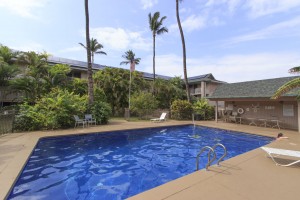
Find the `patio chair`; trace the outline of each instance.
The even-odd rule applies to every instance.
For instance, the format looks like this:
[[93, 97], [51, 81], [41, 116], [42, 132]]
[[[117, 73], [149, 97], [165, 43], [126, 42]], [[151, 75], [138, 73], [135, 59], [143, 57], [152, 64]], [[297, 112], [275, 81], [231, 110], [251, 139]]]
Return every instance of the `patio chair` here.
[[[283, 166], [290, 166], [296, 164], [300, 162], [300, 151], [288, 150], [275, 148], [265, 147], [261, 147], [270, 157], [276, 164], [276, 165]], [[282, 156], [287, 156], [289, 158], [294, 157], [292, 158], [296, 158], [299, 160], [291, 161], [290, 163], [286, 164], [281, 164], [276, 161], [275, 158], [282, 158]]]
[[76, 115], [74, 115], [75, 123], [75, 124], [74, 128], [79, 125], [82, 124], [82, 125], [84, 129], [84, 125], [85, 126], [87, 122], [83, 119], [81, 119]]
[[91, 114], [85, 114], [85, 121], [86, 121], [88, 125], [92, 124], [96, 125], [96, 119], [93, 118]]
[[167, 113], [162, 113], [160, 117], [160, 118], [149, 119], [153, 122], [159, 122], [166, 121], [166, 117]]

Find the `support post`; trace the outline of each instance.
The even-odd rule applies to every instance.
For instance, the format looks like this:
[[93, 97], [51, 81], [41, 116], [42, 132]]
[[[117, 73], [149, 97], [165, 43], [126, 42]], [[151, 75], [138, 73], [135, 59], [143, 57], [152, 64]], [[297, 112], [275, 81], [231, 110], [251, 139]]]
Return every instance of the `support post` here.
[[298, 123], [298, 131], [300, 134], [300, 101], [297, 101], [298, 107], [298, 121], [297, 119]]
[[216, 105], [215, 106], [215, 121], [218, 122], [218, 101], [215, 101]]

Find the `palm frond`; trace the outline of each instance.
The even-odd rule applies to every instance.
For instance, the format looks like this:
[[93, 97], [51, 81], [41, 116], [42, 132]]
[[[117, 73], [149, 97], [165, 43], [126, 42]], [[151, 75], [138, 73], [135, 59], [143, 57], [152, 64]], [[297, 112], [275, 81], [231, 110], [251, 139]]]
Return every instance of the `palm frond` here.
[[84, 48], [86, 49], [86, 46], [84, 44], [80, 43], [78, 44], [80, 45]]
[[298, 67], [294, 67], [289, 70], [289, 73], [300, 73], [300, 66], [296, 66]]
[[290, 91], [295, 88], [300, 87], [300, 78], [295, 78], [297, 79], [294, 79], [286, 83], [278, 89], [275, 93], [271, 98], [272, 99], [277, 99], [284, 94]]

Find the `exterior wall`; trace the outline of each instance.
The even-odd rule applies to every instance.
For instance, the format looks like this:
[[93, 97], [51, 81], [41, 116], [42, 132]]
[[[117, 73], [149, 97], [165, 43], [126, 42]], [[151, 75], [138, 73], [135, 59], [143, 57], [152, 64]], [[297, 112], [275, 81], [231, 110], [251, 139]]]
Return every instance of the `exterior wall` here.
[[[294, 101], [258, 101], [252, 100], [254, 101], [226, 101], [225, 104], [225, 110], [230, 110], [231, 106], [229, 105], [233, 105], [233, 111], [237, 112], [238, 108], [242, 108], [244, 109], [244, 113], [240, 115], [239, 116], [246, 119], [247, 118], [263, 119], [272, 120], [276, 119], [280, 121], [281, 122], [280, 124], [283, 128], [288, 129], [293, 129], [297, 130], [298, 128], [298, 104], [296, 100]], [[293, 116], [284, 116], [283, 110], [285, 106], [290, 106], [293, 110]], [[258, 120], [257, 125], [262, 124]], [[247, 123], [246, 120], [245, 123]]]

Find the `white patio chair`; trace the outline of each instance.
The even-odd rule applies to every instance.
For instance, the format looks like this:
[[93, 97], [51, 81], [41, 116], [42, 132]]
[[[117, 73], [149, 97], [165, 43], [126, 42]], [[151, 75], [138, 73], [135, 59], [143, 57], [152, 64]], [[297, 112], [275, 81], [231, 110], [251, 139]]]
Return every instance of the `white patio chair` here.
[[74, 115], [75, 123], [75, 124], [74, 128], [79, 125], [82, 124], [83, 127], [83, 129], [86, 124], [86, 121], [84, 119], [80, 119], [77, 115]]
[[[288, 150], [275, 148], [265, 147], [261, 147], [270, 157], [276, 164], [276, 165], [283, 166], [290, 166], [296, 164], [300, 162], [300, 151]], [[278, 157], [282, 158], [282, 156], [285, 156], [291, 158], [297, 158], [298, 160], [293, 161], [288, 164], [281, 164], [276, 161], [275, 158], [279, 158]]]
[[166, 121], [166, 117], [167, 113], [162, 113], [160, 117], [160, 118], [149, 119], [153, 122], [159, 122]]
[[91, 114], [85, 114], [85, 120], [88, 124], [88, 125], [92, 124], [96, 125], [96, 119], [93, 118]]

